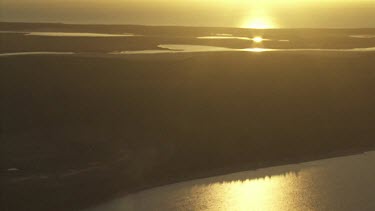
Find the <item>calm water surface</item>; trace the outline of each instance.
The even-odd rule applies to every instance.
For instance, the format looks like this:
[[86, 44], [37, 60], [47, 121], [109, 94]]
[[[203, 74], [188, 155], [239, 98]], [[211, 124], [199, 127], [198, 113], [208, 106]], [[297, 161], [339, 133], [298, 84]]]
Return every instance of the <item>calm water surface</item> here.
[[352, 35], [349, 37], [355, 38], [368, 39], [375, 38], [375, 35]]
[[39, 36], [58, 37], [129, 37], [136, 36], [133, 34], [113, 34], [95, 33], [89, 33], [71, 32], [32, 32], [25, 35], [30, 36]]
[[54, 37], [129, 37], [138, 36], [130, 33], [115, 34], [103, 33], [94, 33], [74, 32], [35, 32], [17, 31], [0, 31], [0, 34], [23, 34], [26, 36], [35, 36]]
[[73, 52], [14, 52], [12, 53], [0, 53], [0, 57], [8, 57], [15, 56], [32, 55], [69, 55], [76, 54]]
[[288, 165], [232, 174], [180, 183], [152, 189], [111, 201], [95, 208], [89, 209], [91, 211], [136, 211], [159, 210], [195, 210], [224, 211], [231, 210], [246, 211], [250, 210], [269, 211], [302, 210], [375, 210], [375, 164], [375, 151], [364, 154], [317, 161], [294, 165]]
[[281, 49], [259, 48], [252, 48], [238, 49], [222, 47], [212, 46], [196, 45], [166, 44], [162, 44], [157, 46], [161, 49], [159, 50], [151, 50], [129, 51], [125, 51], [113, 52], [110, 54], [153, 54], [176, 53], [186, 53], [209, 52], [236, 52], [240, 51], [245, 52], [270, 52], [268, 51], [277, 52], [366, 52], [375, 51], [375, 47], [362, 48], [342, 49], [302, 49], [304, 48], [298, 49]]

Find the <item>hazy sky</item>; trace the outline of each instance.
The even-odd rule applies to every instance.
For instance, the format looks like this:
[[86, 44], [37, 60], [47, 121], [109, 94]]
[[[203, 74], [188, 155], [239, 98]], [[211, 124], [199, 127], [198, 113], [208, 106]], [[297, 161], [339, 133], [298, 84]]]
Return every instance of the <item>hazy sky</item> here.
[[245, 27], [278, 27], [291, 28], [302, 27], [306, 28], [329, 27], [375, 27], [375, 0], [251, 0], [0, 0], [0, 21], [48, 22], [83, 23], [101, 23], [160, 25], [220, 26]]

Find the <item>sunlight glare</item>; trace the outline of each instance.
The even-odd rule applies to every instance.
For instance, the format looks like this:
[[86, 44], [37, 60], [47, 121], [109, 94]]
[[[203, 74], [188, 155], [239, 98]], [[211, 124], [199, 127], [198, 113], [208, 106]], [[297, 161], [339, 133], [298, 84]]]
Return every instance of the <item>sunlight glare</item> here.
[[281, 175], [270, 177], [255, 179], [249, 179], [241, 181], [240, 180], [220, 183], [211, 184], [210, 186], [204, 187], [202, 191], [203, 193], [201, 199], [203, 203], [207, 204], [207, 202], [211, 201], [215, 202], [215, 206], [217, 211], [236, 210], [240, 211], [251, 210], [268, 210], [272, 211], [281, 210], [286, 207], [291, 203], [295, 203], [294, 199], [289, 197], [289, 193], [294, 191], [300, 185], [296, 175], [292, 174], [288, 174], [287, 176]]
[[261, 52], [274, 51], [273, 49], [261, 48], [247, 48], [242, 50], [248, 52], [253, 52], [257, 53]]
[[263, 42], [264, 39], [261, 37], [257, 36], [257, 37], [252, 38], [253, 41], [257, 43], [259, 43]]
[[251, 19], [245, 23], [245, 28], [260, 29], [264, 29], [275, 28], [275, 24], [271, 21], [269, 19], [262, 17], [264, 18], [257, 18]]

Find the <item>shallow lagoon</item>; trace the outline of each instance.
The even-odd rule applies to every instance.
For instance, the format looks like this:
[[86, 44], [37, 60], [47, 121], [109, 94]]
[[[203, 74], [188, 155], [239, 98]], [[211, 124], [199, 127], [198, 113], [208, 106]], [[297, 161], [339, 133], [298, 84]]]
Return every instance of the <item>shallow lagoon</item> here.
[[12, 53], [0, 53], [0, 57], [6, 57], [17, 56], [34, 55], [69, 55], [76, 54], [73, 52], [14, 52]]
[[168, 44], [167, 44], [159, 45], [160, 50], [151, 50], [129, 51], [125, 51], [113, 52], [110, 54], [150, 54], [173, 53], [185, 53], [208, 52], [239, 52], [237, 51], [250, 52], [294, 52], [298, 51], [305, 52], [311, 52], [309, 51], [316, 52], [362, 52], [375, 51], [375, 47], [365, 48], [341, 49], [281, 49], [259, 48], [252, 48], [238, 49], [222, 47], [213, 46], [193, 45]]
[[39, 36], [58, 37], [131, 37], [136, 35], [130, 34], [113, 34], [95, 33], [87, 33], [69, 32], [33, 32], [25, 34], [28, 36]]
[[105, 33], [94, 33], [74, 32], [36, 32], [18, 31], [0, 31], [0, 34], [23, 34], [26, 36], [34, 36], [53, 37], [129, 37], [138, 36], [130, 33], [115, 34]]

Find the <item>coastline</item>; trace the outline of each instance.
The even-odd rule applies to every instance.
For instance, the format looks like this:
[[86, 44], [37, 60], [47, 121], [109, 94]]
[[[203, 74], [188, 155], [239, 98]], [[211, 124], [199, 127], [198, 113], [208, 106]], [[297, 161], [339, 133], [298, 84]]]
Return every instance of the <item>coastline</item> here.
[[225, 167], [221, 169], [216, 169], [210, 170], [206, 172], [200, 172], [193, 176], [188, 176], [184, 178], [167, 181], [159, 184], [154, 184], [134, 189], [129, 191], [125, 191], [125, 195], [115, 197], [123, 197], [129, 195], [138, 193], [147, 190], [160, 187], [167, 186], [184, 182], [219, 176], [237, 173], [247, 171], [256, 171], [262, 169], [268, 168], [277, 167], [288, 165], [295, 165], [310, 162], [330, 159], [350, 156], [364, 154], [370, 152], [375, 151], [375, 144], [373, 147], [357, 149], [353, 150], [353, 149], [338, 151], [323, 155], [307, 157], [297, 161], [298, 160], [292, 161], [288, 160], [280, 161], [272, 161], [264, 163], [264, 165], [257, 165], [247, 164], [231, 167]]

